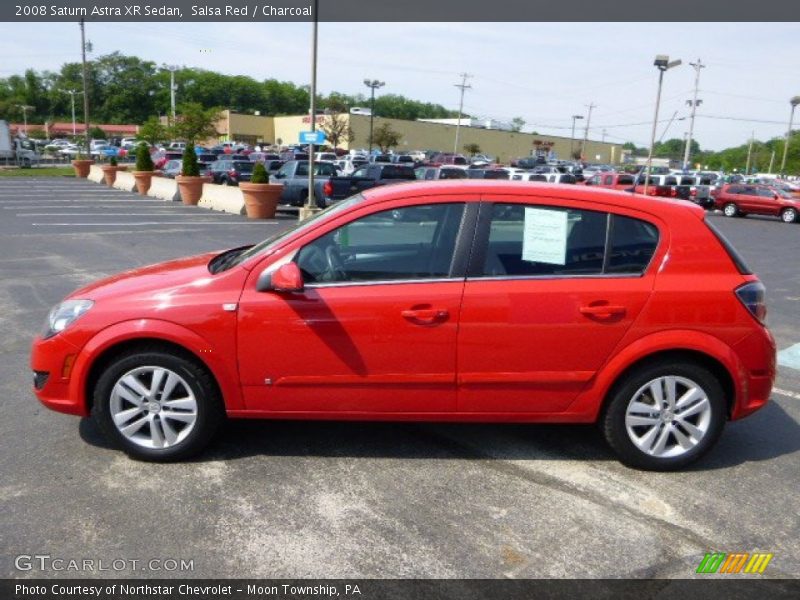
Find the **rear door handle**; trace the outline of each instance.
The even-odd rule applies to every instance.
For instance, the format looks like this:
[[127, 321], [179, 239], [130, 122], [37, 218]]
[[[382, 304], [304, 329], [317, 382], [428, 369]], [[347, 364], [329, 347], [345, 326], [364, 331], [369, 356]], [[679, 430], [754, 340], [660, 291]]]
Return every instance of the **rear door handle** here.
[[617, 305], [589, 305], [580, 307], [579, 311], [584, 315], [598, 317], [608, 317], [622, 315], [626, 314], [626, 307]]
[[406, 319], [426, 324], [432, 324], [446, 320], [449, 316], [448, 310], [444, 309], [437, 309], [432, 308], [428, 309], [409, 309], [401, 311], [401, 316]]

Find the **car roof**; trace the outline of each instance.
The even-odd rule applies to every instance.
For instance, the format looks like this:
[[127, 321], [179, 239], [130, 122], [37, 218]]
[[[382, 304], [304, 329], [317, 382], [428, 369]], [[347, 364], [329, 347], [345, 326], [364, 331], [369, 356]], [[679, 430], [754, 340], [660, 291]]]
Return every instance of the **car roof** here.
[[446, 180], [418, 181], [374, 188], [364, 191], [363, 195], [369, 203], [378, 203], [408, 197], [449, 194], [471, 194], [482, 195], [501, 194], [526, 196], [533, 200], [540, 198], [574, 200], [599, 203], [614, 208], [632, 209], [659, 214], [685, 215], [688, 210], [701, 217], [705, 211], [699, 206], [687, 201], [679, 201], [621, 191], [591, 187], [489, 179], [466, 179]]

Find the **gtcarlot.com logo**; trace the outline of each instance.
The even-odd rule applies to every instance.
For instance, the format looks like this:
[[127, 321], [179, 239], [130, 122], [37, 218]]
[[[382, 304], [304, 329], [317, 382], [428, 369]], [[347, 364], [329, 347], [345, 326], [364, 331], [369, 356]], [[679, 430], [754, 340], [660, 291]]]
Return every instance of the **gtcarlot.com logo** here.
[[753, 574], [763, 574], [774, 555], [771, 553], [726, 553], [719, 552], [715, 553], [706, 553], [704, 557], [697, 568], [696, 573], [703, 574], [711, 574], [715, 573], [726, 574], [736, 574], [740, 573]]
[[54, 557], [48, 554], [24, 554], [15, 556], [14, 564], [17, 570], [24, 571], [86, 572], [152, 571], [159, 572], [194, 571], [194, 559], [154, 558], [147, 559], [107, 558], [68, 558]]

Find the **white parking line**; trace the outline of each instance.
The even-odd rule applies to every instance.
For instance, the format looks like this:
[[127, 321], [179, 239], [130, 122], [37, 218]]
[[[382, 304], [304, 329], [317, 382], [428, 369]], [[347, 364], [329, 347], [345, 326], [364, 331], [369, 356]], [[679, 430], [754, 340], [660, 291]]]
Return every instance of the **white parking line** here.
[[175, 213], [169, 209], [162, 212], [134, 213], [123, 213], [111, 210], [107, 212], [98, 212], [86, 213], [82, 212], [66, 213], [16, 213], [15, 216], [20, 217], [42, 216], [46, 217], [53, 216], [71, 216], [75, 217], [79, 216], [83, 217], [88, 216], [104, 216], [108, 217], [129, 216], [167, 216], [180, 217], [190, 214], [193, 218], [206, 216], [213, 217], [221, 215], [234, 216], [230, 213], [210, 213], [205, 214], [183, 213]]
[[778, 365], [800, 370], [800, 342], [778, 352], [777, 355]]
[[772, 391], [774, 393], [795, 399], [800, 400], [800, 393], [797, 393], [779, 388], [773, 387]]
[[83, 223], [79, 222], [69, 223], [32, 223], [33, 226], [38, 226], [42, 227], [51, 226], [63, 227], [82, 226], [96, 226], [100, 227], [113, 226], [153, 226], [164, 225], [168, 226], [197, 224], [205, 226], [210, 225], [218, 225], [237, 226], [246, 224], [253, 225], [278, 224], [278, 221], [265, 221], [267, 220], [251, 221], [221, 222], [215, 221], [192, 221], [185, 220], [172, 222], [156, 221], [122, 222]]

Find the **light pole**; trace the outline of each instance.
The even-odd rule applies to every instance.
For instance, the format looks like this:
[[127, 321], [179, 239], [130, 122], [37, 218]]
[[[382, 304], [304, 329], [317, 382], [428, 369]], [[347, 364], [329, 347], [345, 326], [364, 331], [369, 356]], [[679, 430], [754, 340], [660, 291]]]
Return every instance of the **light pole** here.
[[458, 154], [458, 149], [460, 130], [460, 123], [463, 111], [463, 104], [464, 94], [467, 89], [471, 89], [470, 85], [466, 84], [467, 78], [472, 76], [466, 73], [461, 73], [462, 79], [461, 84], [455, 84], [461, 91], [458, 118], [456, 126], [456, 131], [454, 145], [454, 154]]
[[592, 103], [587, 106], [588, 110], [587, 123], [585, 128], [583, 140], [581, 147], [581, 160], [585, 160], [585, 151], [588, 138], [588, 134], [590, 126], [592, 111], [596, 106]]
[[670, 62], [668, 55], [657, 55], [654, 61], [654, 65], [659, 69], [659, 80], [655, 108], [655, 112], [652, 130], [650, 146], [645, 171], [643, 194], [646, 196], [652, 164], [652, 159], [655, 141], [657, 126], [664, 72], [671, 68], [679, 66], [683, 62], [679, 59]]
[[574, 159], [574, 148], [575, 134], [576, 120], [585, 118], [581, 115], [572, 115], [572, 131], [571, 135], [570, 154], [570, 160]]
[[73, 137], [77, 135], [76, 132], [76, 125], [75, 102], [75, 94], [78, 92], [75, 90], [61, 90], [62, 93], [70, 94], [71, 98], [72, 125], [73, 133]]
[[375, 90], [385, 85], [385, 82], [377, 80], [364, 79], [364, 84], [371, 89], [370, 115], [369, 138], [369, 150], [368, 152], [371, 156], [373, 141], [373, 131], [374, 109]]
[[800, 96], [796, 96], [790, 99], [791, 109], [789, 122], [781, 165], [780, 174], [785, 176], [785, 168], [787, 159], [789, 143], [790, 142], [792, 127], [794, 110], [797, 105], [800, 104]]
[[90, 157], [90, 141], [89, 128], [90, 130], [89, 113], [88, 84], [88, 69], [86, 61], [86, 54], [85, 29], [84, 19], [81, 17], [80, 23], [82, 54], [82, 67], [83, 89], [84, 118], [85, 126], [85, 146], [87, 157]]
[[25, 136], [27, 137], [28, 130], [27, 129], [27, 111], [29, 110], [33, 110], [36, 108], [35, 107], [27, 105], [18, 105], [18, 109], [19, 107], [21, 109], [23, 113], [24, 129]]
[[169, 66], [168, 69], [170, 72], [170, 103], [171, 125], [175, 125], [176, 115], [176, 98], [175, 94], [176, 90], [175, 81], [175, 73], [178, 67], [176, 66]]
[[[313, 17], [312, 42], [312, 55], [310, 91], [310, 127], [312, 133], [316, 131], [316, 99], [317, 77], [318, 31], [318, 0], [314, 0], [312, 4]], [[298, 217], [301, 222], [319, 212], [319, 208], [315, 199], [315, 189], [314, 158], [315, 146], [313, 142], [308, 146], [308, 194], [306, 204], [300, 208]]]

